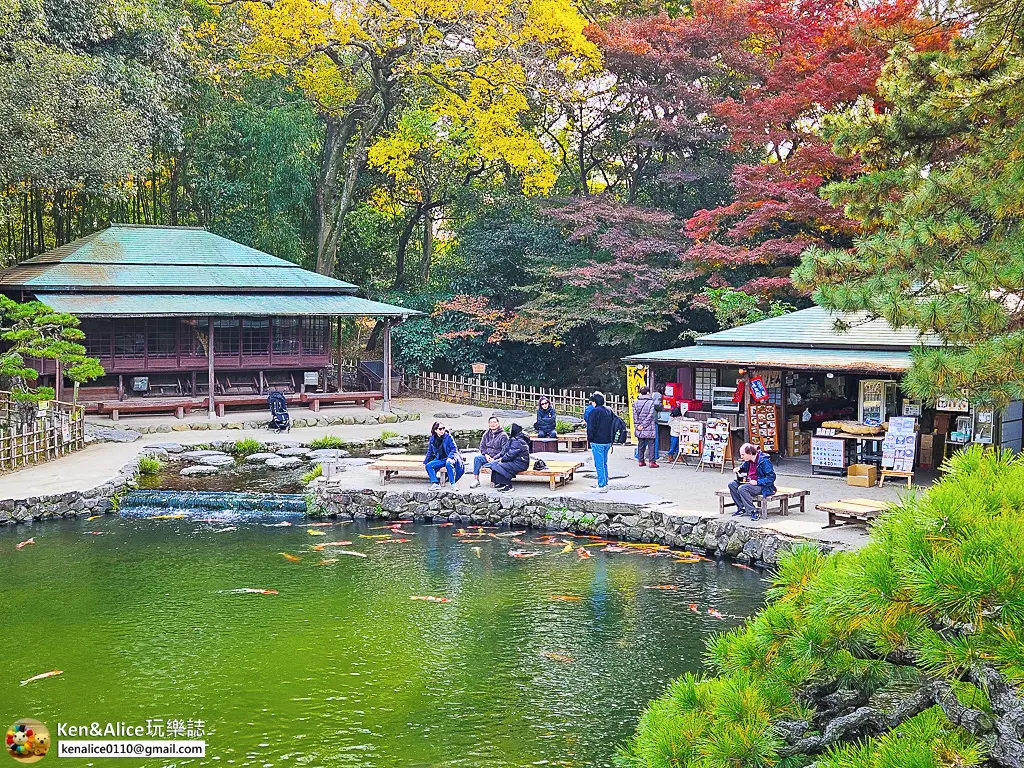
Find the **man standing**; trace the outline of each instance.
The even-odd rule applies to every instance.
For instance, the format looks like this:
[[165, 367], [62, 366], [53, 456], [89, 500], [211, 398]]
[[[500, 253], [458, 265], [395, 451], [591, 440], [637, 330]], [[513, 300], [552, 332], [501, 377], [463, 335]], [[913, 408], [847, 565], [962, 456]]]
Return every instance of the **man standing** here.
[[637, 456], [640, 468], [648, 465], [646, 458], [650, 460], [649, 467], [658, 468], [657, 459], [657, 428], [656, 415], [658, 406], [647, 385], [639, 388], [639, 397], [633, 402], [633, 419], [635, 432], [638, 442], [638, 451]]
[[488, 428], [482, 435], [479, 446], [479, 455], [474, 457], [473, 473], [475, 478], [469, 488], [476, 488], [480, 486], [480, 472], [485, 464], [499, 459], [509, 443], [509, 437], [501, 427], [498, 417], [492, 415], [488, 421]]
[[588, 440], [591, 446], [597, 477], [598, 492], [607, 493], [608, 477], [608, 456], [611, 450], [614, 439], [614, 430], [615, 416], [605, 405], [605, 398], [601, 392], [594, 392], [591, 398], [594, 406], [586, 417]]
[[740, 457], [743, 463], [736, 470], [737, 478], [728, 485], [736, 510], [732, 516], [750, 515], [752, 521], [759, 519], [759, 514], [752, 500], [756, 496], [768, 497], [776, 493], [776, 474], [769, 457], [752, 444], [746, 443], [740, 447]]

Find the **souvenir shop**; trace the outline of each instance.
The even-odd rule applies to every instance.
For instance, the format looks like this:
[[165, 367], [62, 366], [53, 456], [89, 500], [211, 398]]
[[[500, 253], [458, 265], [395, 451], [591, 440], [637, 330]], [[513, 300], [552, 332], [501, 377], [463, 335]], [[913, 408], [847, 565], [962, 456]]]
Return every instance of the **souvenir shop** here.
[[[909, 398], [899, 385], [911, 362], [911, 348], [935, 342], [907, 329], [895, 330], [882, 320], [848, 322], [850, 330], [840, 333], [834, 329], [834, 317], [817, 307], [700, 337], [695, 345], [631, 356], [624, 363], [643, 369], [641, 375], [662, 395], [664, 408], [659, 414], [659, 440], [662, 451], [668, 453], [676, 437], [678, 464], [711, 459], [711, 463], [729, 462], [743, 442], [751, 442], [771, 454], [774, 461], [806, 462], [813, 473], [846, 476], [850, 470], [867, 475], [861, 485], [873, 484], [878, 472], [903, 477], [919, 469], [936, 470], [948, 456], [972, 443], [1021, 450], [1022, 408], [1019, 402], [998, 413], [962, 398], [927, 404]], [[722, 445], [718, 455], [708, 452], [705, 437], [711, 431], [713, 444]]]

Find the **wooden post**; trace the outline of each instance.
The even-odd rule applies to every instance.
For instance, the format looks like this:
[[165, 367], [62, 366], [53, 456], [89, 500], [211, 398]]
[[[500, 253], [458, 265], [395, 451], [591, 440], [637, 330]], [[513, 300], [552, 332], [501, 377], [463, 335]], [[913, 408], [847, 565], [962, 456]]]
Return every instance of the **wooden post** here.
[[337, 390], [339, 393], [344, 391], [343, 388], [343, 329], [342, 325], [343, 321], [342, 316], [337, 316], [337, 348], [338, 352], [337, 367]]
[[63, 400], [63, 375], [61, 362], [59, 359], [55, 359], [55, 399], [59, 402]]
[[382, 410], [386, 413], [391, 413], [391, 399], [392, 395], [391, 388], [392, 363], [391, 336], [391, 323], [390, 319], [385, 319], [384, 324], [383, 347], [383, 399]]
[[209, 381], [208, 413], [210, 420], [214, 419], [216, 415], [214, 389], [215, 376], [214, 355], [214, 318], [208, 317], [208, 339], [207, 344], [208, 350], [208, 383]]
[[119, 374], [118, 379], [118, 401], [124, 400], [124, 387], [123, 374]]

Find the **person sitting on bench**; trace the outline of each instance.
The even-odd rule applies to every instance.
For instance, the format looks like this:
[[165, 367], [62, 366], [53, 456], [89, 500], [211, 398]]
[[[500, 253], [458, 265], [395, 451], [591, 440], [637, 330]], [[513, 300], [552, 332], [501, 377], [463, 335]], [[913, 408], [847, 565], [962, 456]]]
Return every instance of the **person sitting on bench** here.
[[490, 464], [492, 482], [497, 490], [505, 492], [512, 490], [511, 484], [517, 473], [525, 471], [530, 468], [529, 443], [520, 424], [512, 424], [510, 431], [510, 440], [498, 461]]
[[768, 455], [764, 453], [751, 443], [744, 443], [739, 450], [742, 463], [736, 470], [737, 478], [728, 484], [729, 490], [736, 509], [732, 516], [750, 515], [752, 521], [759, 519], [758, 510], [752, 499], [757, 496], [769, 497], [776, 493], [776, 473]]
[[492, 415], [488, 421], [488, 428], [482, 435], [479, 446], [479, 455], [474, 457], [473, 467], [474, 481], [470, 484], [470, 488], [477, 488], [480, 484], [480, 473], [483, 467], [489, 463], [499, 459], [509, 442], [509, 437], [502, 428], [498, 417]]
[[534, 425], [538, 438], [557, 438], [556, 430], [557, 418], [556, 413], [547, 397], [541, 397], [538, 404], [536, 421]]
[[431, 429], [431, 436], [428, 441], [427, 452], [424, 463], [430, 483], [430, 490], [438, 490], [440, 486], [437, 474], [438, 469], [445, 466], [451, 490], [458, 491], [457, 483], [464, 473], [465, 469], [465, 462], [453, 438], [444, 425], [439, 422], [434, 422]]

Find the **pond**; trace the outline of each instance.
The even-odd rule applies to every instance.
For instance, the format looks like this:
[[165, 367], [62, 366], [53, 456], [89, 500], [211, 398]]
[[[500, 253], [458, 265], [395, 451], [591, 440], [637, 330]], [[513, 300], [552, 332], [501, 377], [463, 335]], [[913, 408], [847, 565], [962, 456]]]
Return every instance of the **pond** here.
[[[616, 746], [630, 736], [641, 709], [675, 676], [701, 668], [702, 645], [710, 634], [735, 625], [763, 604], [762, 574], [719, 561], [679, 562], [677, 557], [602, 551], [602, 544], [578, 537], [569, 548], [531, 531], [516, 543], [499, 528], [459, 536], [455, 527], [421, 524], [393, 534], [374, 521], [311, 527], [298, 518], [291, 527], [268, 527], [270, 522], [206, 522], [190, 519], [135, 519], [114, 516], [0, 528], [0, 582], [3, 586], [5, 662], [0, 666], [0, 720], [32, 716], [48, 724], [120, 721], [135, 725], [158, 719], [203, 720], [207, 758], [145, 761], [145, 765], [356, 766], [363, 768], [562, 766], [609, 766]], [[80, 765], [125, 766], [124, 759], [76, 760]], [[56, 668], [64, 674], [20, 685], [20, 681]], [[233, 592], [244, 588], [276, 590], [277, 595]], [[528, 559], [509, 555], [517, 550], [541, 553]], [[15, 544], [32, 536], [36, 543], [16, 551]], [[409, 598], [448, 597], [446, 604]], [[313, 546], [347, 540], [352, 545]]]

